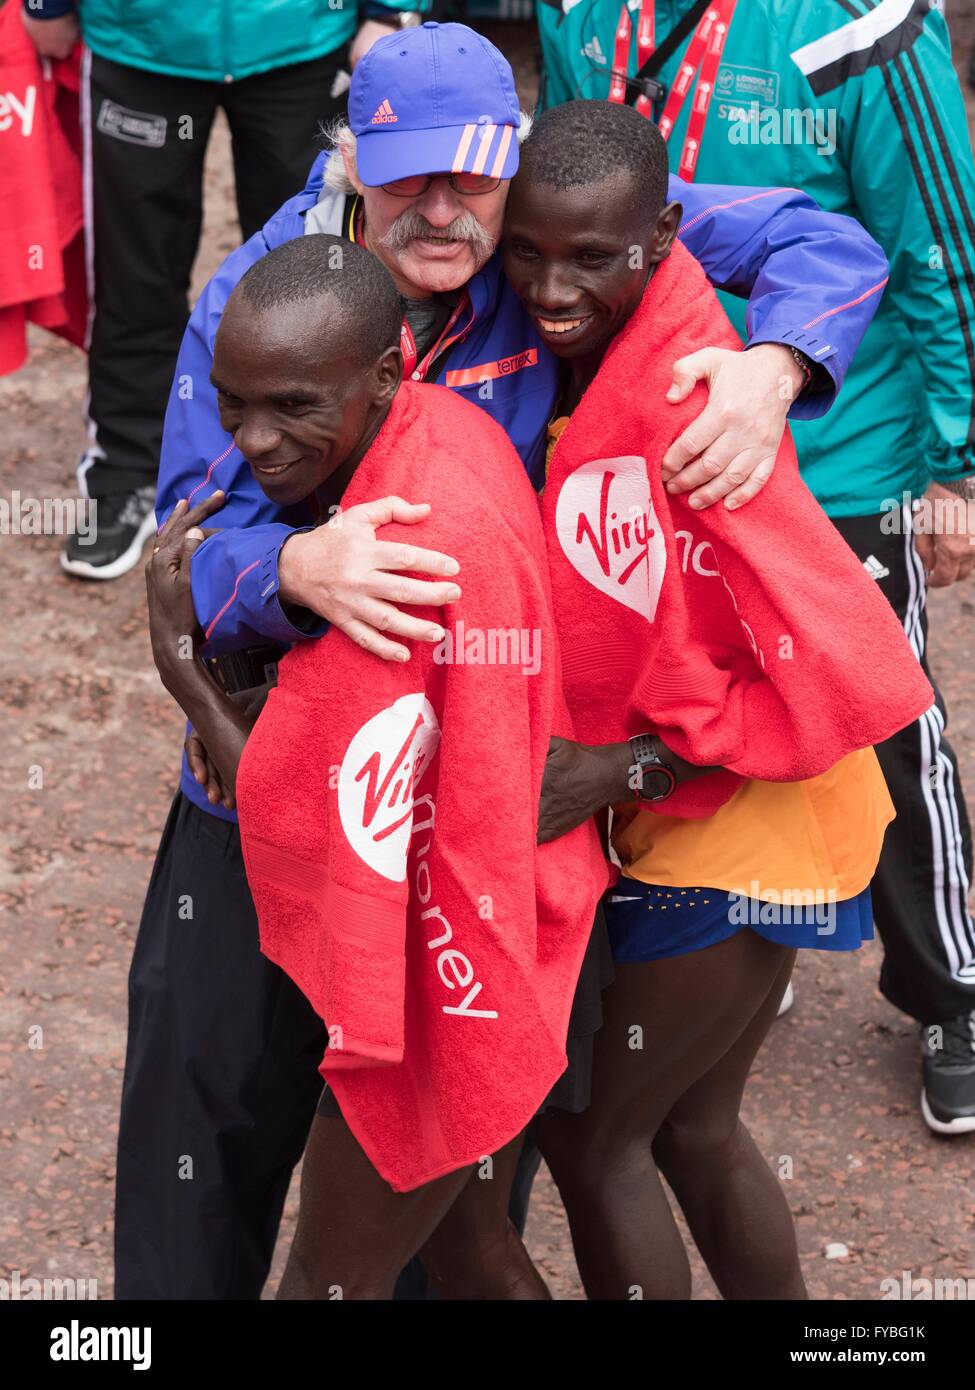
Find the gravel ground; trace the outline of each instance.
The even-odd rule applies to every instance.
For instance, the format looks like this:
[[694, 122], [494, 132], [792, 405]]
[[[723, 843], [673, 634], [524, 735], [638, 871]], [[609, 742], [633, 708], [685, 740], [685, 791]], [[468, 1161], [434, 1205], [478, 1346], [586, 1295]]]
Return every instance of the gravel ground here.
[[[0, 942], [0, 1154], [6, 1189], [0, 1223], [0, 1273], [97, 1279], [101, 1297], [111, 1297], [115, 1129], [125, 1043], [126, 974], [148, 875], [177, 774], [182, 719], [160, 686], [149, 658], [142, 573], [105, 586], [68, 581], [57, 568], [58, 539], [4, 536], [6, 671], [0, 690], [6, 833], [0, 869], [0, 901], [6, 912]], [[975, 1277], [975, 1193], [972, 1140], [938, 1141], [925, 1130], [918, 1112], [919, 1072], [915, 1028], [884, 1001], [875, 988], [881, 952], [876, 943], [853, 957], [804, 956], [797, 975], [796, 1009], [773, 1029], [747, 1092], [745, 1113], [759, 1146], [777, 1169], [792, 1167], [785, 1186], [797, 1223], [804, 1268], [812, 1294], [822, 1299], [879, 1298], [881, 1280], [909, 1269], [916, 1277]], [[37, 334], [29, 366], [0, 383], [0, 495], [70, 496], [73, 464], [83, 441], [84, 360], [76, 351]], [[975, 697], [969, 680], [974, 589], [968, 585], [932, 595], [932, 661], [952, 709], [952, 733], [968, 787], [975, 787]], [[582, 1297], [561, 1208], [550, 1181], [538, 1182], [528, 1232], [529, 1243], [557, 1298]], [[195, 281], [198, 288], [236, 241], [226, 131], [214, 134], [207, 177], [207, 224]], [[532, 91], [530, 30], [498, 25], [502, 43], [516, 60], [525, 97]], [[295, 1218], [293, 1186], [269, 1292], [273, 1292]], [[713, 1298], [715, 1291], [695, 1254], [695, 1298]], [[849, 1252], [833, 1261], [824, 1252], [834, 1242]]]

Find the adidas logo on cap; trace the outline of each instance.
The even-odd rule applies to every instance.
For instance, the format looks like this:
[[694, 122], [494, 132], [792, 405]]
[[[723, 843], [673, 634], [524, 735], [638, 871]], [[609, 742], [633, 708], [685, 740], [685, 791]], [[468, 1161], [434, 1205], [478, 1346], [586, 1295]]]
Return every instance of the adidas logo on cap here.
[[371, 124], [394, 123], [398, 121], [398, 117], [394, 113], [388, 99], [384, 99], [379, 106], [371, 120]]

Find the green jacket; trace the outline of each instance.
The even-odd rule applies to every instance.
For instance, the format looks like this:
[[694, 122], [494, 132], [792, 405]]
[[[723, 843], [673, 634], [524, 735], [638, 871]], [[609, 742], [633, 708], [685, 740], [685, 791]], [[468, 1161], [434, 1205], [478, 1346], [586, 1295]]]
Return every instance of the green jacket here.
[[[873, 236], [890, 260], [890, 282], [848, 373], [837, 405], [823, 418], [791, 425], [805, 480], [831, 515], [876, 514], [892, 496], [923, 494], [931, 479], [951, 480], [975, 471], [975, 176], [965, 114], [943, 15], [921, 0], [740, 0], [723, 51], [695, 172], [699, 182], [799, 186], [830, 211], [854, 215]], [[564, 0], [564, 9], [538, 3], [545, 72], [544, 105], [581, 97], [605, 98], [620, 0]], [[656, 0], [658, 45], [694, 0]], [[691, 103], [689, 96], [669, 143], [672, 169], [679, 161]], [[724, 307], [740, 332], [745, 322], [742, 303], [722, 295]], [[658, 76], [669, 89], [686, 46], [686, 42]], [[629, 74], [635, 73], [638, 0], [629, 0], [633, 18]]]
[[[357, 0], [79, 0], [76, 7], [85, 42], [94, 53], [124, 65], [190, 79], [226, 82], [318, 58], [348, 43], [359, 25]], [[374, 0], [390, 9], [426, 10], [426, 0]]]

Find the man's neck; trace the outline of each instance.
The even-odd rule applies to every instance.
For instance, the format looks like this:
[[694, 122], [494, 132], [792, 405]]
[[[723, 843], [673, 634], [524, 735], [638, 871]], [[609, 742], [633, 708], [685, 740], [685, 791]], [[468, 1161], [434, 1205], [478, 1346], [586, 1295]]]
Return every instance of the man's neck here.
[[571, 360], [567, 397], [567, 410], [570, 414], [581, 400], [585, 392], [597, 374], [604, 359], [608, 344], [604, 344], [586, 357]]
[[570, 388], [568, 394], [570, 409], [574, 409], [597, 374], [612, 343], [624, 329], [641, 303], [656, 270], [658, 266], [652, 265], [642, 288], [640, 297], [616, 331], [611, 339], [597, 347], [592, 353], [578, 359], [573, 359], [570, 364], [571, 370], [569, 380]]
[[368, 452], [393, 406], [391, 402], [371, 415], [357, 445], [346, 459], [317, 491], [326, 512], [330, 506], [338, 504], [348, 487], [357, 468]]

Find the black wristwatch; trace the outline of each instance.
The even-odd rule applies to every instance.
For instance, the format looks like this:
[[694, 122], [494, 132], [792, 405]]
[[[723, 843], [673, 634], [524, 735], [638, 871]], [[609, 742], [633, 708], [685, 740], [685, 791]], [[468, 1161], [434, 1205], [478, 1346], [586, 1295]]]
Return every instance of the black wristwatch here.
[[639, 795], [642, 800], [652, 802], [666, 800], [673, 792], [677, 784], [677, 777], [672, 767], [660, 756], [658, 741], [654, 735], [642, 734], [629, 739], [634, 765], [640, 769]]

